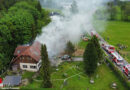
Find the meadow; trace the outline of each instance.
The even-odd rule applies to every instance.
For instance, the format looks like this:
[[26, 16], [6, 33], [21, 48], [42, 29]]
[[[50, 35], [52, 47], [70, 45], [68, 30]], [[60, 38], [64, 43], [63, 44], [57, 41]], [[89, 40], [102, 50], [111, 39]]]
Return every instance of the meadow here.
[[[76, 90], [85, 90], [89, 88], [91, 90], [116, 90], [112, 88], [111, 87], [112, 83], [116, 83], [117, 85], [117, 89], [120, 90], [126, 90], [126, 89], [115, 75], [106, 65], [107, 64], [103, 64], [98, 67], [96, 73], [92, 78], [94, 80], [94, 84], [91, 84], [90, 81], [90, 77], [87, 76], [83, 71], [84, 71], [83, 68], [83, 62], [66, 62], [62, 63], [59, 67], [54, 69], [53, 67], [53, 71], [51, 75], [51, 80], [53, 84], [53, 88], [55, 88], [52, 90], [73, 90], [71, 89]], [[26, 86], [20, 87], [23, 89], [40, 89], [41, 84], [42, 82], [40, 77], [35, 78], [37, 79], [33, 79], [33, 81], [29, 84]]]
[[120, 44], [127, 47], [128, 48], [126, 48], [122, 50], [120, 50], [121, 53], [124, 58], [125, 56], [125, 58], [129, 63], [130, 61], [130, 22], [115, 21], [109, 21], [108, 20], [107, 25], [104, 31], [104, 32], [101, 33], [101, 34], [106, 41], [112, 45], [113, 45], [117, 48], [115, 49], [118, 49], [118, 46], [116, 45]]

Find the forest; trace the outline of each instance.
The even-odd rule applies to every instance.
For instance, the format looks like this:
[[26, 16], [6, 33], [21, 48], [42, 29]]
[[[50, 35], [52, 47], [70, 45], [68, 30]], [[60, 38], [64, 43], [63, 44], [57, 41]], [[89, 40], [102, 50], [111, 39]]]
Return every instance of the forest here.
[[40, 34], [42, 29], [41, 28], [49, 23], [51, 20], [49, 16], [49, 11], [42, 9], [40, 3], [36, 0], [0, 0], [0, 71], [4, 71], [9, 66], [11, 59], [12, 61], [14, 51], [17, 46], [19, 45], [28, 44], [32, 42], [36, 37], [36, 36]]
[[119, 0], [115, 0], [115, 2], [110, 2], [108, 3], [108, 7], [107, 12], [109, 12], [109, 16], [108, 20], [112, 20], [121, 21], [130, 21], [130, 2], [129, 1], [125, 1], [125, 2]]

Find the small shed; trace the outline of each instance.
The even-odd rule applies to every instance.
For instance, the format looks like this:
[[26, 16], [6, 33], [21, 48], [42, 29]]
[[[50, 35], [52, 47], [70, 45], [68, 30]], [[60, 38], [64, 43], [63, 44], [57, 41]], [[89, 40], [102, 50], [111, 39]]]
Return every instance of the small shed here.
[[2, 78], [0, 78], [0, 88], [4, 87], [3, 86]]
[[21, 83], [21, 76], [6, 76], [4, 80], [3, 81], [3, 85], [6, 86], [19, 86]]

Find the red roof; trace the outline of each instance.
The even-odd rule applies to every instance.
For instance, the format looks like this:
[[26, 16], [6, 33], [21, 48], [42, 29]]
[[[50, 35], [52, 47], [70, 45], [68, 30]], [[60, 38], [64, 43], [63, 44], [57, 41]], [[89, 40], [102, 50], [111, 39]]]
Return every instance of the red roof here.
[[36, 41], [37, 42], [35, 42], [30, 46], [18, 46], [15, 51], [14, 54], [14, 55], [18, 55], [17, 56], [15, 59], [15, 61], [18, 57], [23, 56], [29, 56], [35, 60], [35, 61], [39, 61], [41, 57], [40, 53], [41, 54], [40, 52], [41, 48], [41, 44], [40, 43]]
[[16, 56], [25, 51], [29, 46], [18, 46], [15, 51], [14, 54]]

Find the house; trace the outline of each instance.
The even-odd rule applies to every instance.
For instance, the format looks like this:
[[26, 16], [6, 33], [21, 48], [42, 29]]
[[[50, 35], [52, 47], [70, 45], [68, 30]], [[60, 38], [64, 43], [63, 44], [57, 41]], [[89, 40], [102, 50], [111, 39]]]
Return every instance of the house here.
[[14, 58], [13, 58], [11, 63], [12, 65], [12, 69], [15, 71], [17, 71], [17, 69], [25, 70], [29, 71], [36, 72], [38, 71], [41, 65], [41, 57], [40, 53], [41, 45], [40, 43], [36, 41], [36, 43], [35, 41], [32, 45], [28, 45], [18, 46], [15, 50], [14, 54]]
[[21, 83], [21, 76], [6, 76], [3, 81], [3, 86], [5, 87], [8, 86], [6, 87], [10, 86], [14, 86], [12, 87], [17, 86], [19, 86]]

